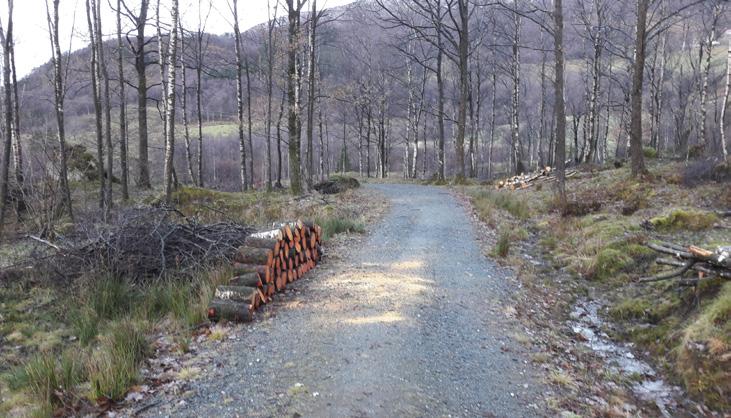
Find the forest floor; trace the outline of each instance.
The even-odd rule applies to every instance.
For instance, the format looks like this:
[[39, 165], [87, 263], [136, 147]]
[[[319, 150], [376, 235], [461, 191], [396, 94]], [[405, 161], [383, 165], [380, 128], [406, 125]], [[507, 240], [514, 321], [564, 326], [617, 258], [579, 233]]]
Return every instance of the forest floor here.
[[[216, 339], [204, 338], [190, 346], [196, 354], [187, 358], [182, 368], [197, 370], [184, 381], [178, 381], [122, 413], [136, 413], [146, 416], [486, 416], [512, 417], [553, 415], [545, 408], [560, 399], [563, 388], [549, 383], [544, 370], [533, 359], [533, 353], [523, 342], [532, 340], [532, 332], [516, 320], [515, 291], [519, 284], [510, 270], [500, 267], [485, 257], [478, 243], [483, 231], [475, 227], [468, 211], [448, 189], [428, 186], [379, 184], [364, 186], [371, 195], [385, 194], [391, 206], [381, 221], [374, 223], [365, 236], [341, 235], [327, 245], [325, 261], [303, 281], [296, 282], [284, 297], [265, 307], [265, 314], [251, 324], [215, 327]], [[151, 360], [175, 363], [180, 360]]]
[[497, 190], [481, 185], [455, 187], [484, 226], [485, 253], [516, 272], [520, 285], [517, 317], [537, 333], [525, 344], [538, 354], [534, 356], [550, 374], [552, 382], [566, 388], [565, 396], [556, 407], [586, 416], [604, 415], [725, 416], [731, 409], [731, 283], [707, 279], [697, 289], [679, 286], [672, 281], [642, 284], [636, 279], [657, 273], [662, 267], [653, 264], [658, 255], [644, 246], [648, 241], [663, 240], [712, 248], [731, 244], [731, 221], [715, 213], [731, 207], [730, 171], [712, 173], [712, 165], [703, 162], [679, 163], [650, 161], [651, 175], [643, 181], [633, 180], [626, 168], [614, 169], [583, 168], [566, 183], [570, 204], [591, 209], [571, 216], [563, 216], [555, 208], [552, 183], [540, 184], [520, 191]]

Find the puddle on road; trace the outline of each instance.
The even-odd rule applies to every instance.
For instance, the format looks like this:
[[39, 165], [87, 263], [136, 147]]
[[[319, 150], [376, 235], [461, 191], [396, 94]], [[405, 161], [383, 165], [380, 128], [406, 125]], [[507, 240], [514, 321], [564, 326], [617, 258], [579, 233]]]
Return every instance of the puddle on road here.
[[640, 399], [650, 402], [655, 403], [664, 416], [669, 417], [673, 415], [669, 412], [678, 407], [678, 400], [684, 399], [684, 394], [681, 388], [666, 383], [648, 363], [637, 358], [632, 351], [633, 343], [615, 343], [602, 329], [604, 322], [598, 312], [604, 307], [600, 301], [581, 299], [574, 306], [568, 324], [574, 332], [582, 337], [584, 344], [602, 358], [610, 371], [634, 378], [641, 375], [641, 380], [632, 386], [632, 390]]

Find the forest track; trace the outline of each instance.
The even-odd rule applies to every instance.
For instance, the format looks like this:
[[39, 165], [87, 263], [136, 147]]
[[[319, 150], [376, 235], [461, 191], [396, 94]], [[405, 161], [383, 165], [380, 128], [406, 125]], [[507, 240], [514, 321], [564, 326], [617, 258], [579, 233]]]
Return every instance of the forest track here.
[[367, 236], [343, 240], [320, 267], [295, 285], [295, 290], [273, 304], [265, 318], [235, 328], [225, 342], [202, 354], [209, 364], [201, 376], [188, 384], [184, 396], [166, 395], [140, 415], [203, 416], [304, 416], [308, 417], [413, 416], [484, 416], [513, 417], [546, 415], [543, 382], [523, 345], [514, 339], [524, 331], [515, 319], [511, 296], [516, 282], [509, 271], [497, 266], [482, 254], [472, 217], [447, 189], [412, 185], [366, 185], [387, 197], [391, 206], [384, 219], [374, 226]]

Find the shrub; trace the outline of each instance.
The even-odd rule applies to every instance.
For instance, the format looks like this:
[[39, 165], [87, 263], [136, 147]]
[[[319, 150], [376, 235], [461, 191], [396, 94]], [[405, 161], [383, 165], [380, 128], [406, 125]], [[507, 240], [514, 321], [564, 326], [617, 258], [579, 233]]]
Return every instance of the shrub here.
[[649, 147], [643, 147], [643, 153], [644, 157], [649, 159], [653, 159], [657, 158], [657, 151], [655, 148]]

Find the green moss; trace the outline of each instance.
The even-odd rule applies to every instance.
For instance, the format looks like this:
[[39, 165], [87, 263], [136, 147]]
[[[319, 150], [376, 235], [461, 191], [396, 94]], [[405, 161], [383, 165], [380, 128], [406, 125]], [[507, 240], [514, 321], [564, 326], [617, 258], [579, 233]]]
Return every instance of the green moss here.
[[591, 277], [601, 281], [615, 277], [619, 273], [627, 269], [633, 265], [634, 261], [630, 256], [618, 250], [611, 248], [605, 248], [599, 252], [594, 260]]
[[653, 159], [657, 158], [657, 150], [651, 147], [643, 147], [643, 151], [644, 157], [649, 159]]
[[328, 240], [335, 235], [341, 233], [365, 233], [365, 228], [363, 224], [352, 219], [337, 217], [331, 218], [317, 219], [315, 222], [322, 228], [323, 238], [324, 240]]
[[716, 222], [718, 218], [714, 213], [693, 210], [675, 209], [665, 215], [653, 218], [649, 222], [657, 229], [663, 231], [688, 230], [696, 231], [708, 229]]

